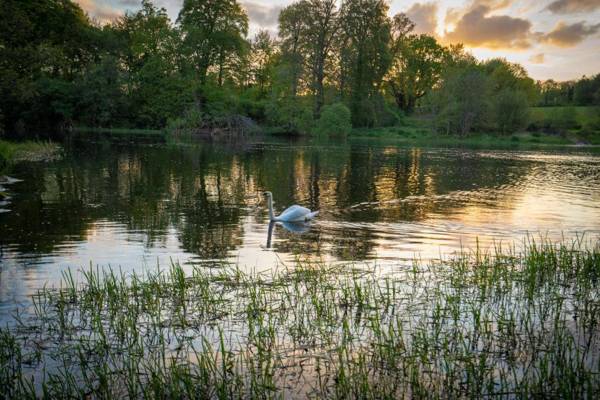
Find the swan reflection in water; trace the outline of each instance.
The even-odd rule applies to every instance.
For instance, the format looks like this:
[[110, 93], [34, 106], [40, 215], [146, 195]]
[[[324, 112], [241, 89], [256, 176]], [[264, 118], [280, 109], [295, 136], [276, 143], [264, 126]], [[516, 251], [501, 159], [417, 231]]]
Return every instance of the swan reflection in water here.
[[271, 220], [269, 224], [268, 231], [268, 236], [267, 241], [266, 248], [271, 248], [272, 235], [275, 225], [281, 226], [288, 231], [293, 233], [300, 234], [310, 231], [311, 225], [309, 222], [289, 222], [275, 221]]

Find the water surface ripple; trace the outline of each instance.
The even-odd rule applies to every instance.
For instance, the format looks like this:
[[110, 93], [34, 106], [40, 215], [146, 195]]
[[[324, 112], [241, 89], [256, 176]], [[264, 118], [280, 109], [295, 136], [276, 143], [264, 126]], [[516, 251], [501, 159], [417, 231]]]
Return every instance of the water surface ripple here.
[[[412, 148], [356, 143], [313, 144], [280, 142], [247, 144], [235, 147], [211, 144], [189, 146], [92, 144], [68, 146], [64, 159], [47, 164], [19, 164], [11, 174], [22, 181], [12, 184], [9, 212], [0, 213], [0, 317], [5, 316], [41, 286], [57, 284], [64, 268], [94, 265], [119, 267], [126, 271], [168, 264], [170, 260], [211, 265], [224, 260], [237, 263], [244, 268], [268, 268], [303, 256], [328, 261], [367, 261], [381, 264], [409, 262], [416, 255], [426, 260], [476, 245], [485, 247], [522, 240], [531, 233], [557, 239], [583, 233], [591, 237], [600, 235], [600, 156], [591, 150], [505, 151]], [[305, 232], [294, 232], [276, 225], [268, 247], [268, 215], [259, 194], [266, 189], [273, 192], [277, 213], [294, 202], [321, 211], [319, 218]]]

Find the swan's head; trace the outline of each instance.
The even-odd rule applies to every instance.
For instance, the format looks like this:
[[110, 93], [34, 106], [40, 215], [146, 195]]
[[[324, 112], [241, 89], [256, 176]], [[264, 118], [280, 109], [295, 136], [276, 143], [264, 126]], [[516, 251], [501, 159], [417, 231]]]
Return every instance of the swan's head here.
[[268, 198], [272, 198], [272, 193], [269, 191], [265, 191], [264, 193], [263, 191], [263, 196], [267, 197]]

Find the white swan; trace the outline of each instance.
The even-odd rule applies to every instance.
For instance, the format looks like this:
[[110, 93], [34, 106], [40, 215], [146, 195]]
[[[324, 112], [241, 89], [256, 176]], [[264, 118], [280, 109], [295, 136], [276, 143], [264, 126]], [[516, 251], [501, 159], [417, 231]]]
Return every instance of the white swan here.
[[302, 206], [296, 205], [291, 206], [282, 212], [279, 216], [275, 216], [273, 211], [273, 207], [272, 192], [267, 191], [262, 194], [267, 198], [270, 220], [272, 221], [293, 222], [306, 221], [310, 220], [317, 216], [320, 213], [318, 211], [310, 212], [312, 211]]

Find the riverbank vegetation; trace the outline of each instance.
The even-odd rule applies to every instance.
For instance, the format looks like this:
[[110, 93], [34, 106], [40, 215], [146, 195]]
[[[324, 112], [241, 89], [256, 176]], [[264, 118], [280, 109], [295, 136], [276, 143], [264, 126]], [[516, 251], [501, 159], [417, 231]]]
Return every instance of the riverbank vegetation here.
[[600, 248], [597, 243], [579, 239], [567, 244], [529, 240], [520, 247], [499, 247], [486, 251], [477, 248], [436, 263], [381, 267], [300, 262], [260, 272], [224, 265], [219, 268], [185, 267], [173, 263], [168, 271], [153, 270], [128, 276], [116, 270], [91, 267], [80, 270], [81, 282], [68, 270], [59, 288], [42, 288], [32, 297], [32, 308], [16, 315], [16, 324], [0, 329], [0, 390], [10, 398], [50, 397], [153, 398], [264, 398], [279, 397], [360, 398], [463, 398], [498, 397], [591, 398], [600, 390], [600, 305], [597, 294], [600, 271]]
[[[141, 9], [102, 26], [89, 19], [78, 5], [69, 0], [30, 3], [16, 0], [5, 0], [0, 7], [0, 59], [0, 130], [12, 137], [44, 136], [52, 132], [69, 132], [75, 127], [164, 130], [174, 134], [231, 135], [258, 131], [258, 127], [287, 134], [346, 135], [353, 129], [405, 127], [410, 118], [429, 118], [429, 134], [465, 136], [480, 132], [502, 137], [525, 131], [562, 136], [576, 135], [576, 141], [594, 142], [600, 133], [599, 89], [600, 75], [569, 83], [535, 82], [520, 65], [501, 59], [478, 61], [459, 44], [446, 46], [431, 36], [414, 33], [414, 25], [404, 13], [389, 16], [387, 3], [379, 0], [344, 0], [340, 5], [334, 0], [300, 0], [280, 10], [278, 37], [263, 31], [248, 38], [248, 15], [237, 0], [185, 0], [176, 22], [170, 20], [165, 10], [143, 0]], [[588, 106], [594, 116], [584, 123], [573, 125], [572, 106]], [[530, 106], [569, 106], [539, 121]]]
[[60, 148], [59, 146], [51, 142], [37, 141], [13, 142], [12, 141], [0, 140], [0, 173], [4, 172], [10, 165], [18, 161], [45, 161], [55, 159], [58, 155]]

